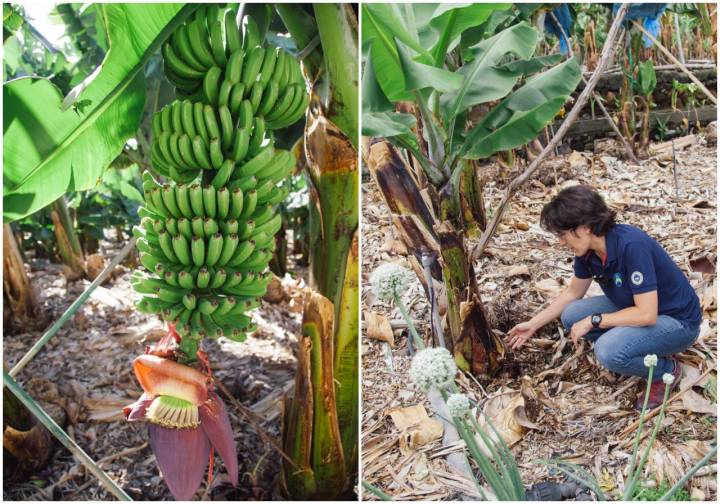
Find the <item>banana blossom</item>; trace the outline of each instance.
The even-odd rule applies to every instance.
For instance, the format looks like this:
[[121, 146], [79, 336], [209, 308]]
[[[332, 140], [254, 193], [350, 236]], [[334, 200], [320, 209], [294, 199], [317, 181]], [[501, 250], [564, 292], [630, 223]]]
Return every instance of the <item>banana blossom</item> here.
[[233, 485], [238, 485], [238, 468], [237, 453], [228, 414], [224, 403], [211, 387], [211, 379], [200, 371], [157, 355], [146, 354], [136, 358], [133, 365], [136, 376], [144, 392], [138, 401], [124, 408], [124, 412], [128, 421], [147, 421], [152, 449], [156, 457], [158, 466], [173, 496], [178, 500], [190, 500], [199, 487], [208, 464], [212, 464], [212, 450], [216, 449], [224, 462]]

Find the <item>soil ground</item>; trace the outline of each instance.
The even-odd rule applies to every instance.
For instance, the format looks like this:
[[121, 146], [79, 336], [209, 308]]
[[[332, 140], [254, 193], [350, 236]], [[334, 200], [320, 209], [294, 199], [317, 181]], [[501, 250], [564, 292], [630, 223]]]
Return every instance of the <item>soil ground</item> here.
[[[711, 368], [708, 375], [670, 405], [649, 460], [646, 486], [665, 479], [673, 482], [706, 453], [715, 436], [717, 408], [714, 397], [717, 349], [715, 281], [716, 243], [716, 149], [705, 145], [703, 139], [677, 153], [676, 167], [667, 156], [656, 156], [637, 167], [622, 159], [619, 147], [609, 140], [596, 142], [593, 151], [568, 153], [547, 160], [535, 176], [516, 195], [487, 251], [474, 266], [483, 301], [495, 329], [502, 336], [515, 324], [527, 320], [560, 292], [572, 276], [572, 254], [562, 248], [554, 237], [538, 226], [540, 210], [559, 189], [579, 182], [594, 185], [618, 213], [619, 221], [640, 227], [661, 243], [688, 276], [704, 307], [701, 336], [691, 348], [679, 356], [685, 373], [683, 388]], [[457, 384], [492, 419], [512, 445], [526, 488], [545, 479], [561, 479], [561, 475], [534, 461], [557, 457], [581, 465], [593, 473], [607, 494], [622, 487], [635, 431], [628, 428], [639, 416], [631, 407], [639, 387], [637, 379], [618, 376], [600, 368], [589, 345], [576, 352], [557, 322], [547, 326], [519, 351], [508, 351], [504, 370], [491, 380], [478, 380], [466, 374], [459, 375]], [[408, 266], [407, 253], [391, 223], [390, 215], [372, 179], [363, 184], [363, 249], [362, 427], [363, 479], [399, 500], [451, 500], [474, 495], [473, 486], [450, 469], [445, 456], [462, 449], [457, 444], [445, 447], [439, 438], [424, 444], [417, 440], [422, 427], [401, 431], [390, 416], [401, 408], [421, 404], [432, 418], [437, 418], [426, 395], [410, 383], [406, 325], [395, 305], [376, 301], [367, 283], [371, 272], [382, 263], [399, 262]], [[485, 208], [493, 209], [500, 200], [508, 183], [524, 169], [520, 166], [510, 172], [493, 163], [486, 166]], [[430, 309], [419, 281], [415, 281], [402, 297], [426, 342], [430, 334]], [[689, 481], [696, 499], [716, 500], [715, 473]], [[367, 337], [368, 318], [381, 315], [389, 319], [392, 331], [377, 331], [395, 343]], [[702, 265], [710, 264], [712, 273], [701, 273]], [[588, 295], [601, 293], [595, 284]], [[365, 491], [364, 499], [376, 499]]]
[[[159, 474], [145, 424], [125, 422], [121, 408], [139, 398], [141, 390], [132, 370], [133, 359], [144, 352], [145, 347], [163, 336], [165, 329], [157, 317], [140, 313], [132, 307], [136, 296], [129, 282], [133, 265], [118, 266], [115, 277], [97, 289], [91, 297], [18, 376], [18, 382], [53, 416], [66, 424], [66, 430], [93, 460], [102, 462], [101, 466], [134, 500], [173, 500]], [[290, 391], [294, 382], [296, 337], [299, 332], [305, 269], [291, 264], [288, 270], [296, 272], [295, 278], [286, 275], [279, 291], [283, 300], [273, 303], [265, 301], [252, 315], [260, 329], [241, 344], [224, 339], [205, 341], [204, 348], [210, 356], [214, 377], [241, 403], [257, 425], [272, 438], [280, 439], [279, 405], [283, 394]], [[230, 485], [220, 459], [216, 457], [212, 484], [203, 483], [195, 498], [218, 500], [272, 499], [281, 458], [277, 451], [260, 437], [257, 430], [228, 398], [220, 392], [229, 412], [239, 456], [240, 483], [236, 489]], [[5, 500], [114, 500], [113, 496], [58, 443], [54, 441], [54, 452], [47, 467], [13, 482], [6, 472], [3, 494]], [[4, 336], [4, 362], [11, 368], [90, 283], [86, 281], [67, 282], [59, 266], [43, 261], [30, 261], [30, 276], [39, 298], [41, 319], [36, 329]], [[123, 244], [101, 242], [101, 253], [107, 258], [113, 257]]]

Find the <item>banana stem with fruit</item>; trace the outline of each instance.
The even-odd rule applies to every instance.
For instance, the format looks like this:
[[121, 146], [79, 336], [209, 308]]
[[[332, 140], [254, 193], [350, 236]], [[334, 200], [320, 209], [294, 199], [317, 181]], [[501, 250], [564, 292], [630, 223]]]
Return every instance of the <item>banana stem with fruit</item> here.
[[[283, 224], [276, 206], [287, 196], [287, 189], [278, 185], [296, 165], [293, 153], [274, 147], [273, 131], [289, 126], [301, 118], [309, 101], [298, 61], [283, 49], [266, 47], [258, 24], [248, 15], [239, 27], [235, 10], [204, 4], [182, 25], [176, 29], [162, 47], [165, 75], [175, 87], [177, 99], [153, 116], [151, 157], [154, 170], [168, 180], [163, 184], [147, 172], [143, 174], [145, 206], [140, 209], [141, 225], [133, 228], [145, 273], [136, 270], [131, 279], [135, 290], [144, 296], [136, 305], [140, 311], [159, 314], [173, 328], [164, 348], [155, 352], [187, 364], [198, 359], [201, 341], [206, 337], [243, 341], [256, 327], [247, 312], [258, 306], [270, 277], [267, 267], [276, 246], [275, 236]], [[204, 410], [220, 407], [219, 398], [200, 386], [198, 371], [171, 360], [159, 362], [146, 358], [136, 363], [136, 371], [145, 391], [155, 397], [145, 418], [152, 422], [157, 409], [175, 420], [162, 424], [162, 443], [153, 443], [159, 464], [174, 496], [189, 499], [201, 481], [194, 477], [181, 485], [167, 479], [178, 460], [160, 459], [161, 444], [187, 444], [190, 449], [205, 453], [197, 435], [179, 434], [202, 419]], [[190, 377], [194, 387], [203, 393], [190, 399], [173, 389], [167, 395], [143, 382], [143, 366], [152, 364], [154, 376]], [[227, 468], [229, 457], [221, 452]]]

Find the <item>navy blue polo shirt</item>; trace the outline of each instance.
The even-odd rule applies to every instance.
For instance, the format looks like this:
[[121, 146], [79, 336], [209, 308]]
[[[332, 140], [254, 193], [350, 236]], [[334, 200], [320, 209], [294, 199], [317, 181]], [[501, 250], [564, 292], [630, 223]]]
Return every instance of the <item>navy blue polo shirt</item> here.
[[600, 285], [604, 293], [619, 309], [635, 306], [633, 295], [657, 290], [658, 298], [658, 314], [667, 315], [692, 325], [700, 324], [702, 316], [698, 297], [685, 275], [661, 246], [643, 231], [630, 225], [616, 224], [606, 234], [607, 259], [604, 265], [595, 252], [591, 251], [583, 256], [576, 256], [574, 262], [574, 275], [580, 279], [594, 278]]

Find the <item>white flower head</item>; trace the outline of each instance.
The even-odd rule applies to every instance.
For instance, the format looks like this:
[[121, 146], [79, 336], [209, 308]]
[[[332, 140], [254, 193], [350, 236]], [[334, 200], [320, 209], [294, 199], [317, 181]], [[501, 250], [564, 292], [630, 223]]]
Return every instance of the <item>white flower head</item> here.
[[426, 391], [430, 390], [434, 386], [442, 386], [452, 381], [457, 373], [457, 367], [453, 357], [446, 348], [436, 348], [427, 348], [420, 351], [413, 358], [409, 372], [411, 380], [422, 389]]
[[392, 300], [396, 294], [398, 295], [406, 290], [408, 283], [412, 280], [413, 274], [402, 266], [394, 263], [385, 263], [377, 268], [370, 276], [370, 282], [372, 290], [378, 299], [385, 301]]
[[451, 416], [461, 418], [466, 416], [469, 411], [470, 407], [470, 403], [468, 397], [464, 394], [456, 393], [450, 395], [447, 400], [447, 404], [448, 410]]
[[673, 383], [675, 379], [674, 375], [670, 373], [664, 373], [662, 377], [663, 382], [668, 385]]
[[644, 357], [644, 363], [645, 367], [653, 367], [657, 365], [657, 355], [653, 354], [649, 354]]

